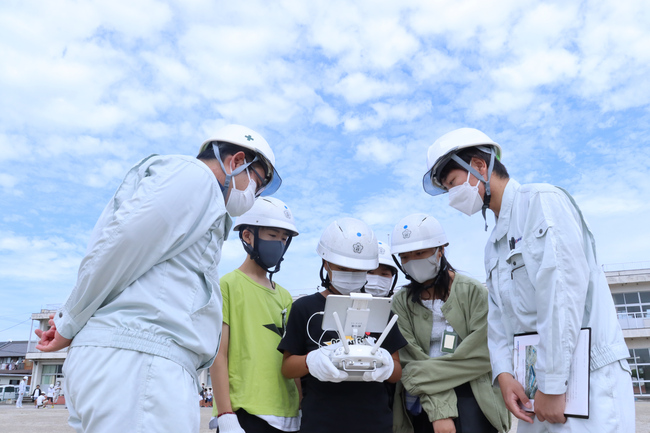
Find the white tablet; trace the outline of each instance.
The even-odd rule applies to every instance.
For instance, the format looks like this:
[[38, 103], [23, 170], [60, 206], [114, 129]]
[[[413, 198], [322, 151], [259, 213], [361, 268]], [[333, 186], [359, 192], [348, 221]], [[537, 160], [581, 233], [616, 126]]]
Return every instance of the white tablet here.
[[336, 311], [346, 334], [351, 337], [353, 329], [356, 329], [357, 335], [361, 336], [364, 332], [383, 332], [389, 320], [392, 298], [373, 297], [369, 294], [358, 293], [354, 293], [350, 296], [340, 295], [327, 295], [326, 302], [322, 324], [322, 329], [336, 331], [337, 327], [333, 315]]

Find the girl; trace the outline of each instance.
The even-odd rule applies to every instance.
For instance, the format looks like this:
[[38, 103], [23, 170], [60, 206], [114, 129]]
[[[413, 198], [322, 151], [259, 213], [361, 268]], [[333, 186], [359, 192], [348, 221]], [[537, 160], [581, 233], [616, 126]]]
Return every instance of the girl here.
[[487, 341], [487, 315], [488, 303], [487, 290], [477, 281], [456, 272], [443, 254], [448, 242], [442, 227], [435, 218], [422, 214], [413, 214], [403, 219], [395, 226], [391, 239], [392, 253], [398, 255], [402, 270], [411, 282], [395, 295], [392, 309], [398, 316], [398, 326], [409, 344], [399, 352], [404, 368], [401, 386], [397, 388], [395, 410], [395, 431], [422, 433], [457, 433], [507, 432], [510, 427], [510, 418], [498, 389], [493, 387]]

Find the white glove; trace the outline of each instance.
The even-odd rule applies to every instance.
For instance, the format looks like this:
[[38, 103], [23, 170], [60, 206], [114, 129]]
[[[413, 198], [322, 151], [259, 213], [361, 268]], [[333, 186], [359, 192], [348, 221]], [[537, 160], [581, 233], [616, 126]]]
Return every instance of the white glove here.
[[311, 375], [321, 381], [334, 382], [336, 383], [341, 382], [347, 379], [348, 375], [347, 373], [336, 368], [329, 357], [319, 348], [308, 353], [306, 360], [307, 366]]
[[377, 368], [373, 371], [368, 371], [363, 374], [363, 380], [367, 382], [373, 381], [382, 382], [388, 379], [392, 375], [394, 368], [394, 361], [392, 357], [388, 351], [382, 348], [379, 348], [377, 353], [382, 359], [382, 366]]
[[224, 414], [219, 416], [217, 420], [218, 430], [219, 433], [246, 433], [241, 427], [235, 414]]

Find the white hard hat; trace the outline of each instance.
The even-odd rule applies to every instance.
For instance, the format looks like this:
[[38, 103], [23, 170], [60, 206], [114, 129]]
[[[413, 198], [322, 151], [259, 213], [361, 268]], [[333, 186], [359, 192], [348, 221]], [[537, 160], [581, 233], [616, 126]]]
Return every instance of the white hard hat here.
[[211, 143], [216, 141], [234, 144], [254, 151], [265, 167], [267, 180], [266, 185], [261, 195], [265, 196], [273, 194], [280, 186], [282, 181], [275, 168], [275, 159], [273, 151], [265, 139], [258, 133], [244, 126], [233, 124], [224, 126], [220, 129], [209, 139], [203, 142], [199, 153], [203, 152]]
[[24, 376], [23, 379], [26, 380], [28, 379], [28, 376]]
[[397, 254], [405, 252], [415, 251], [429, 248], [433, 248], [448, 244], [446, 235], [440, 223], [434, 217], [421, 213], [415, 213], [404, 218], [394, 227], [391, 239], [391, 246], [392, 254]]
[[352, 218], [342, 218], [331, 223], [324, 231], [319, 241], [316, 251], [325, 261], [340, 266], [348, 268], [367, 271], [376, 269], [379, 265], [378, 254], [378, 242], [373, 232], [366, 223], [360, 220]]
[[378, 260], [380, 265], [382, 264], [393, 268], [395, 272], [397, 272], [397, 268], [391, 254], [391, 250], [389, 245], [380, 241], [378, 243]]
[[501, 156], [501, 147], [484, 133], [474, 128], [460, 128], [446, 134], [437, 139], [429, 148], [427, 154], [427, 171], [423, 178], [423, 186], [425, 191], [429, 194], [434, 196], [448, 192], [441, 184], [439, 177], [440, 173], [452, 157], [452, 155], [465, 148], [476, 147], [488, 153], [493, 149], [498, 160]]
[[245, 226], [271, 227], [284, 229], [292, 233], [292, 236], [296, 236], [299, 234], [296, 227], [292, 213], [286, 204], [282, 201], [276, 198], [270, 197], [260, 197], [255, 202], [252, 208], [237, 219], [237, 223], [233, 230], [238, 231], [242, 230]]

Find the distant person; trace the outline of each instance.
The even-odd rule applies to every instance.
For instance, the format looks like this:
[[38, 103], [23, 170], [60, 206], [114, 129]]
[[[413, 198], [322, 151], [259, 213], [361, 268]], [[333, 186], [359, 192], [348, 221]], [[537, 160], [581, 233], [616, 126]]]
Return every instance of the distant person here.
[[[382, 364], [374, 370], [364, 372], [361, 381], [345, 381], [349, 376], [347, 372], [336, 368], [330, 357], [331, 351], [340, 345], [340, 338], [337, 332], [322, 330], [323, 314], [327, 298], [331, 295], [347, 295], [360, 292], [367, 280], [367, 272], [378, 268], [378, 242], [373, 232], [363, 221], [352, 218], [342, 218], [327, 226], [320, 238], [317, 250], [322, 262], [320, 273], [323, 291], [297, 299], [292, 308], [286, 332], [277, 349], [283, 352], [282, 373], [286, 378], [302, 378], [303, 389], [301, 433], [360, 433], [364, 432], [381, 433], [392, 433], [393, 418], [391, 408], [391, 400], [384, 382], [395, 383], [400, 379], [402, 373], [398, 350], [407, 344], [396, 325], [392, 328], [376, 354], [382, 358]], [[381, 334], [369, 333], [368, 338], [377, 339]]]
[[22, 380], [20, 382], [18, 389], [18, 395], [16, 403], [16, 408], [22, 408], [24, 395], [26, 391], [26, 382], [28, 378], [27, 376], [24, 376]]
[[59, 381], [57, 381], [54, 391], [54, 399], [53, 403], [56, 404], [61, 394], [62, 389], [61, 382]]
[[33, 401], [35, 406], [37, 406], [37, 400], [39, 396], [43, 394], [42, 390], [40, 389], [40, 385], [36, 385], [36, 386], [32, 393], [32, 401]]
[[[578, 205], [566, 190], [547, 184], [521, 184], [511, 179], [501, 160], [501, 147], [482, 132], [471, 128], [461, 128], [441, 136], [429, 149], [427, 159], [428, 170], [423, 179], [424, 190], [432, 195], [449, 193], [449, 205], [468, 215], [489, 209], [496, 216], [496, 224], [485, 248], [485, 264], [489, 294], [488, 339], [493, 376], [498, 381], [507, 407], [520, 421], [518, 429], [523, 432], [635, 432], [635, 410], [630, 370], [626, 359], [629, 355], [616, 315], [612, 297], [602, 267], [597, 264], [595, 241]], [[565, 418], [566, 394], [570, 376], [570, 367], [580, 328], [591, 328], [590, 403], [588, 419]], [[536, 377], [538, 388], [535, 394], [534, 415], [521, 409], [519, 403], [531, 406], [523, 387], [513, 376], [513, 336], [518, 333], [539, 333], [540, 342], [537, 348]]]
[[46, 408], [46, 404], [47, 398], [46, 394], [42, 393], [37, 397], [35, 404], [37, 409], [40, 408]]
[[54, 401], [54, 397], [55, 389], [54, 384], [50, 384], [47, 391], [46, 390], [46, 394], [48, 402], [52, 404], [52, 408], [53, 406]]
[[[217, 353], [221, 328], [221, 298], [217, 270], [223, 242], [230, 230], [232, 219], [251, 208], [257, 196], [275, 192], [282, 182], [274, 169], [274, 154], [263, 137], [251, 129], [237, 125], [228, 125], [218, 131], [214, 137], [204, 142], [197, 157], [152, 155], [142, 160], [131, 169], [104, 210], [91, 236], [87, 252], [80, 266], [77, 283], [66, 303], [50, 322], [51, 330], [35, 332], [41, 339], [38, 350], [55, 351], [70, 346], [64, 366], [66, 403], [70, 413], [69, 422], [78, 432], [120, 432], [140, 430], [186, 432], [199, 431], [200, 414], [196, 399], [199, 388], [197, 371], [209, 367]], [[126, 384], [125, 392], [115, 392], [115, 384]], [[172, 388], [177, 398], [164, 399]], [[140, 403], [153, 399], [156, 403], [149, 406]]]
[[268, 432], [294, 432], [300, 429], [299, 404], [299, 393], [295, 380], [286, 378], [281, 374], [282, 356], [277, 347], [286, 330], [286, 322], [292, 306], [292, 294], [271, 279], [280, 269], [280, 265], [293, 237], [298, 235], [293, 216], [288, 206], [279, 199], [263, 197], [257, 200], [254, 206], [239, 218], [235, 227], [247, 255], [240, 267], [221, 278], [223, 305], [222, 343], [215, 361], [211, 369], [211, 375], [215, 390], [211, 428], [219, 427], [219, 433]]
[[440, 223], [433, 216], [417, 213], [403, 218], [394, 228], [391, 238], [391, 250], [399, 259], [402, 269], [410, 283], [402, 288], [394, 297], [392, 307], [398, 318], [398, 328], [409, 344], [400, 350], [400, 359], [404, 368], [394, 407], [394, 430], [399, 432], [434, 433], [446, 432], [473, 433], [508, 432], [511, 426], [510, 417], [498, 388], [492, 386], [487, 338], [488, 292], [481, 283], [458, 272], [449, 262], [445, 253], [448, 242], [446, 234]]

